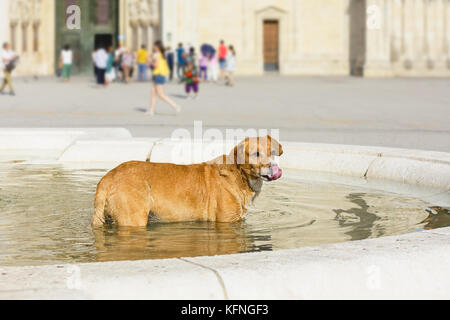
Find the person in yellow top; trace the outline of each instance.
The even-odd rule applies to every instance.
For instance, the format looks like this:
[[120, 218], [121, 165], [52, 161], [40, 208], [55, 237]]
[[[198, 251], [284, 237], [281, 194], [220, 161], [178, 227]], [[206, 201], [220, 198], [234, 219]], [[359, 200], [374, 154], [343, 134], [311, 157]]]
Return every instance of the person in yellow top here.
[[164, 90], [164, 85], [166, 81], [166, 76], [170, 73], [169, 68], [167, 62], [165, 58], [165, 50], [163, 45], [161, 41], [156, 41], [153, 47], [153, 56], [151, 60], [151, 64], [153, 67], [153, 82], [151, 94], [151, 102], [149, 111], [146, 114], [150, 116], [154, 116], [156, 101], [157, 97], [164, 101], [173, 107], [178, 114], [181, 109], [175, 102], [165, 95]]
[[147, 77], [148, 57], [148, 52], [146, 48], [146, 45], [142, 45], [140, 49], [136, 52], [136, 58], [138, 66], [138, 81], [147, 81]]

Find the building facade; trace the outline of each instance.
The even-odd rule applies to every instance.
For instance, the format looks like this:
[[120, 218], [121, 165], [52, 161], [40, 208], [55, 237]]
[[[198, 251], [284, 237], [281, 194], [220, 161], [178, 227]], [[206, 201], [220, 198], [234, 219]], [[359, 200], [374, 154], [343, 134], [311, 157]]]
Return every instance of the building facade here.
[[[0, 42], [9, 41], [22, 58], [16, 73], [18, 75], [54, 75], [60, 49], [68, 42], [74, 50], [74, 73], [86, 73], [92, 70], [91, 52], [96, 46], [122, 43], [131, 50], [135, 50], [143, 44], [149, 45], [159, 38], [173, 48], [180, 42], [197, 48], [204, 43], [217, 46], [220, 39], [235, 46], [237, 53], [237, 73], [245, 75], [261, 75], [267, 72], [278, 72], [284, 75], [361, 75], [369, 77], [416, 76], [450, 76], [450, 0], [0, 0]], [[72, 6], [78, 6], [80, 15], [79, 28], [73, 27], [68, 23], [77, 13], [68, 9]]]
[[9, 42], [15, 52], [20, 55], [20, 66], [18, 69], [18, 74], [25, 75], [46, 75], [54, 73], [54, 57], [55, 35], [55, 16], [54, 5], [52, 1], [38, 0], [9, 0], [5, 1], [0, 1], [0, 43]]

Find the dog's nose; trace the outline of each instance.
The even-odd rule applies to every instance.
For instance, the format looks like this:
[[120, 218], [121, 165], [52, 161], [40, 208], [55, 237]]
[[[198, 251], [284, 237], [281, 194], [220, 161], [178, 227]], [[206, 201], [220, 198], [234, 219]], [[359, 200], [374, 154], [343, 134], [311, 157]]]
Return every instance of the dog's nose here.
[[282, 170], [278, 165], [274, 164], [270, 165], [271, 173], [270, 179], [273, 180], [277, 180], [281, 178], [282, 176]]

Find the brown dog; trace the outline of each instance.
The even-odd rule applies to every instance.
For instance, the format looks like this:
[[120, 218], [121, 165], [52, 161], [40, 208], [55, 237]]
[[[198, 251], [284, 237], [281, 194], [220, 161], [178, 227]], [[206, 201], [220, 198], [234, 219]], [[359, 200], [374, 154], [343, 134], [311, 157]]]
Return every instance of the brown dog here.
[[206, 163], [191, 165], [179, 165], [164, 163], [141, 162], [135, 161], [125, 163], [107, 173], [98, 183], [95, 199], [95, 207], [92, 222], [92, 226], [100, 226], [110, 220], [119, 226], [147, 226], [150, 217], [165, 222], [190, 221], [204, 221], [233, 222], [241, 220], [246, 211], [246, 206], [260, 193], [263, 181], [271, 181], [279, 179], [283, 172], [273, 161], [275, 156], [281, 156], [283, 152], [282, 147], [275, 139], [268, 136], [261, 138], [248, 138], [235, 147], [229, 155], [224, 155]]

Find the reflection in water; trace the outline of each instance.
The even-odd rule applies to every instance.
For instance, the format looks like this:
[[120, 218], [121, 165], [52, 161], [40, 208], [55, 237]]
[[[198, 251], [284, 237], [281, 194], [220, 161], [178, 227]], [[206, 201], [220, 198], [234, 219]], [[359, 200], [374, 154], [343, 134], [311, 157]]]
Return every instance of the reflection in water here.
[[105, 174], [105, 170], [69, 170], [56, 166], [42, 166], [19, 163], [0, 164], [0, 265], [33, 265], [101, 261], [149, 259], [213, 255], [284, 249], [411, 232], [423, 228], [431, 228], [448, 225], [448, 211], [427, 214], [426, 208], [433, 208], [422, 200], [379, 191], [343, 185], [321, 183], [299, 178], [299, 171], [288, 171], [282, 180], [265, 185], [261, 194], [242, 222], [231, 224], [199, 223], [192, 222], [168, 224], [152, 222], [147, 228], [119, 228], [113, 227], [93, 230], [90, 225], [95, 190], [98, 180]]
[[372, 228], [374, 227], [374, 223], [381, 218], [375, 214], [369, 212], [368, 210], [370, 207], [364, 199], [365, 193], [352, 193], [347, 196], [347, 198], [349, 201], [357, 205], [358, 207], [354, 207], [347, 210], [337, 209], [332, 210], [336, 213], [336, 218], [341, 226], [347, 225], [349, 224], [354, 225], [354, 228], [346, 233], [351, 237], [351, 240], [370, 238], [372, 235]]
[[425, 230], [440, 228], [445, 227], [449, 227], [450, 225], [450, 209], [448, 208], [447, 208], [435, 206], [425, 209], [429, 214], [429, 216], [421, 223], [427, 223], [424, 227]]
[[192, 257], [197, 256], [227, 254], [254, 251], [261, 251], [253, 245], [252, 238], [246, 236], [244, 223], [240, 222], [231, 224], [215, 223], [193, 222], [189, 223], [156, 223], [145, 228], [125, 228], [107, 227], [94, 230], [97, 261], [126, 260], [170, 258], [188, 256]]

